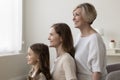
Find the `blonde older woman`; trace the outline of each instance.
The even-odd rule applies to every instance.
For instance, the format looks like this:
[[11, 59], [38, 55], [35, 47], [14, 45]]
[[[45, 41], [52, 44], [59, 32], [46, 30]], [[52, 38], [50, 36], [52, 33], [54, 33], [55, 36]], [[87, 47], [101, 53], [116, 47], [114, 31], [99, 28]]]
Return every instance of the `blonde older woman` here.
[[100, 35], [93, 29], [91, 25], [94, 21], [96, 18], [97, 14], [95, 8], [92, 4], [88, 3], [83, 3], [79, 5], [74, 9], [73, 14], [73, 21], [76, 29], [77, 27], [80, 31], [81, 35], [79, 35], [76, 41], [75, 46], [75, 58], [77, 65], [77, 70], [78, 80], [105, 80], [105, 77], [107, 73], [106, 70], [106, 50], [105, 45]]

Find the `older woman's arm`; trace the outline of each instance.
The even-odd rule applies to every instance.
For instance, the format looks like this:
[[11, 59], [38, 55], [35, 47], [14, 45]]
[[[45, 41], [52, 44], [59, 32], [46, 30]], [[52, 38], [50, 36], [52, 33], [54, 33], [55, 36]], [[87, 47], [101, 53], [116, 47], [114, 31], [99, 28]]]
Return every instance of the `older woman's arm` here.
[[99, 72], [93, 72], [92, 77], [93, 79], [91, 80], [101, 80], [101, 73]]

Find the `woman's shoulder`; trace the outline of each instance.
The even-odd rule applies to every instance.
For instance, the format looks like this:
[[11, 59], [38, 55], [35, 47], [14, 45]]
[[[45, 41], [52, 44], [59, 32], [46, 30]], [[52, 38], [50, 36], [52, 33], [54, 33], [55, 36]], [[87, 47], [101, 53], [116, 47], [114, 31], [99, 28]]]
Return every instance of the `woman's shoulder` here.
[[105, 48], [105, 44], [103, 40], [103, 39], [99, 33], [96, 33], [92, 35], [91, 36], [89, 40], [90, 44], [92, 44], [95, 48], [96, 44], [99, 46], [101, 46]]
[[99, 33], [93, 33], [88, 37], [94, 37], [92, 38], [97, 37], [101, 37]]
[[102, 38], [100, 34], [98, 33], [94, 33], [89, 36], [90, 40], [94, 40], [92, 41], [96, 40], [99, 41], [97, 40], [102, 40]]
[[74, 60], [72, 56], [68, 53], [65, 53], [62, 58], [63, 61], [70, 60]]

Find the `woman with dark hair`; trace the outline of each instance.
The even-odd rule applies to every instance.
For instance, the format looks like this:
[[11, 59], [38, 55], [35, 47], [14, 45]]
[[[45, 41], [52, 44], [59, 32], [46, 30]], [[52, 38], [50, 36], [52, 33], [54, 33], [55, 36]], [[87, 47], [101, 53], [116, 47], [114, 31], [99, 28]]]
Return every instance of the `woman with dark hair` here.
[[28, 78], [27, 80], [50, 80], [50, 71], [49, 56], [49, 51], [48, 46], [42, 43], [38, 43], [31, 45], [28, 49], [28, 53], [27, 57], [28, 61], [27, 63], [30, 65], [32, 65], [32, 67], [29, 73]]
[[51, 71], [52, 73], [52, 79], [55, 80], [77, 80], [76, 77], [76, 67], [74, 59], [74, 52], [75, 52], [73, 44], [73, 39], [72, 34], [70, 28], [67, 24], [63, 23], [56, 23], [55, 25], [54, 23], [50, 29], [50, 31], [48, 39], [50, 42], [50, 47], [54, 47], [56, 50], [57, 56], [55, 62], [54, 61], [54, 66]]

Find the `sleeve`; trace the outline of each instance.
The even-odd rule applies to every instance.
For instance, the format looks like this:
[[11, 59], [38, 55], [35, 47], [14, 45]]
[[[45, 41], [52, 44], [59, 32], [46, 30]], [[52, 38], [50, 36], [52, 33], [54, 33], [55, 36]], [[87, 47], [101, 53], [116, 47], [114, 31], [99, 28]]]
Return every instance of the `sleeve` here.
[[106, 54], [106, 51], [104, 43], [100, 37], [99, 39], [96, 35], [96, 37], [92, 38], [89, 45], [89, 49], [88, 62], [89, 69], [93, 72], [102, 72], [102, 69], [104, 69], [105, 60], [106, 58], [105, 59]]
[[76, 77], [76, 67], [74, 59], [71, 57], [65, 57], [63, 61], [63, 67], [65, 74], [66, 80], [77, 80]]

